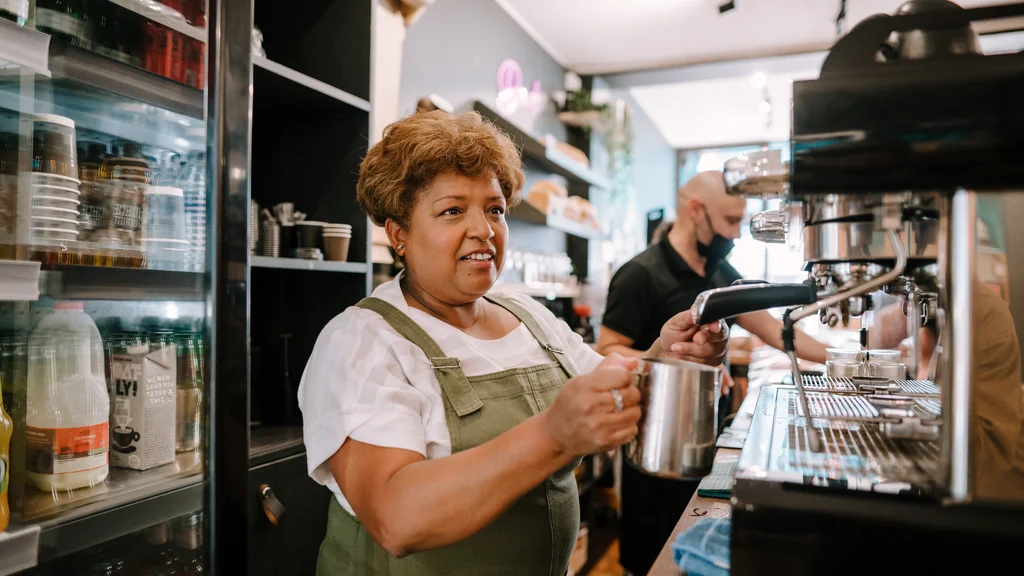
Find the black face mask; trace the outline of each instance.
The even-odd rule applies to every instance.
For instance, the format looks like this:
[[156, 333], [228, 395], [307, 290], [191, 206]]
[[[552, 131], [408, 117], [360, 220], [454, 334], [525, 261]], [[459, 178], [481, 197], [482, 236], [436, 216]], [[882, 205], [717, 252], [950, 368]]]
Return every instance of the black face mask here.
[[734, 247], [734, 241], [726, 238], [714, 231], [709, 215], [705, 209], [705, 217], [707, 225], [715, 233], [709, 245], [697, 240], [697, 250], [699, 255], [707, 260], [708, 264], [715, 264], [725, 259]]

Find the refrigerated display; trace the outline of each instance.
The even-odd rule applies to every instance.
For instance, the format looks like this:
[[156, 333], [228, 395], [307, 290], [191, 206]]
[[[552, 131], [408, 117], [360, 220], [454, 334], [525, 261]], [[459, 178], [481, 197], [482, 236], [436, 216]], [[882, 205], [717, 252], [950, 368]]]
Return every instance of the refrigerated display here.
[[206, 262], [216, 261], [206, 240], [214, 230], [205, 156], [211, 141], [207, 129], [205, 2], [157, 2], [132, 0], [33, 0], [0, 4], [0, 166], [0, 534], [0, 574], [203, 574], [209, 550], [210, 489], [208, 428], [217, 422], [209, 408], [214, 302], [218, 286]]
[[[317, 334], [330, 318], [369, 294], [369, 222], [354, 200], [358, 165], [370, 141], [370, 55], [373, 0], [294, 3], [286, 20], [271, 0], [27, 0], [0, 0], [0, 216], [0, 395], [11, 425], [0, 416], [0, 463], [6, 469], [10, 525], [0, 533], [0, 574], [312, 574], [332, 494], [307, 476], [295, 387]], [[290, 202], [350, 236], [346, 262], [251, 256], [250, 201], [269, 207]], [[266, 52], [258, 56], [224, 47], [250, 46], [254, 24], [264, 32]], [[324, 166], [321, 171], [293, 170], [306, 165]]]

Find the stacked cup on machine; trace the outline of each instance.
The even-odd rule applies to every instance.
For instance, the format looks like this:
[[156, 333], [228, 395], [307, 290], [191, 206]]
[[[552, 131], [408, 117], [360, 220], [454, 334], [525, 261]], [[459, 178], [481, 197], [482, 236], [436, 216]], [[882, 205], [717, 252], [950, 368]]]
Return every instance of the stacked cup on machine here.
[[77, 147], [74, 121], [65, 117], [49, 114], [36, 114], [33, 126], [33, 170], [31, 174], [31, 211], [30, 232], [32, 245], [58, 258], [69, 258], [74, 253], [66, 249], [78, 241], [80, 193], [79, 189]]

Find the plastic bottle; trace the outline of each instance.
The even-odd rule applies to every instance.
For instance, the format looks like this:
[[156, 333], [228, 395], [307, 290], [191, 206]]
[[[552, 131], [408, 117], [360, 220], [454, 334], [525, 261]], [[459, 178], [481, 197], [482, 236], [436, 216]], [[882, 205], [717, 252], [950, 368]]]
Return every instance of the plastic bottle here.
[[51, 313], [42, 320], [29, 337], [26, 430], [26, 478], [40, 490], [48, 491], [69, 490], [99, 485], [106, 479], [109, 468], [109, 401], [104, 374], [103, 344], [95, 323], [84, 311], [81, 302], [58, 302]]

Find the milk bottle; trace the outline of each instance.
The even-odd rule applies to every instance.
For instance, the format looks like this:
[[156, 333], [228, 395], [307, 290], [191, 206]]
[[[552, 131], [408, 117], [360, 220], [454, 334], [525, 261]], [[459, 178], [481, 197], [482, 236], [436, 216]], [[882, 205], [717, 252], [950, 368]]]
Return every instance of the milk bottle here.
[[85, 312], [81, 302], [58, 302], [29, 337], [26, 428], [26, 478], [41, 490], [53, 492], [94, 486], [103, 483], [108, 473], [109, 401], [104, 375], [104, 357], [101, 337], [95, 324]]

